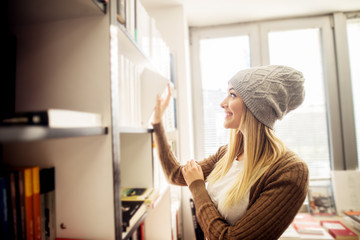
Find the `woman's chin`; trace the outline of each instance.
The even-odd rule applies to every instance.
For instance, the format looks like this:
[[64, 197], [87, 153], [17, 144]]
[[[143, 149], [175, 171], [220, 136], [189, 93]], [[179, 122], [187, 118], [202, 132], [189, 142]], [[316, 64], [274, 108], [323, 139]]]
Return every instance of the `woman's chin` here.
[[233, 127], [232, 128], [230, 124], [225, 122], [223, 125], [225, 129], [232, 129]]

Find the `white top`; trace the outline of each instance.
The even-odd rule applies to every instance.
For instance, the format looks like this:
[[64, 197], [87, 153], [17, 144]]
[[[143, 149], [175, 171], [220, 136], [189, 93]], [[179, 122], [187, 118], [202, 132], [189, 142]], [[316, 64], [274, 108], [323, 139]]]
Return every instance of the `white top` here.
[[226, 195], [229, 189], [233, 184], [240, 173], [243, 169], [243, 161], [234, 160], [232, 166], [223, 178], [213, 184], [208, 183], [207, 188], [208, 193], [211, 199], [217, 208], [219, 212], [226, 220], [229, 224], [234, 225], [243, 215], [246, 211], [249, 201], [249, 190], [245, 197], [238, 203], [234, 204], [227, 209], [221, 207], [227, 195]]

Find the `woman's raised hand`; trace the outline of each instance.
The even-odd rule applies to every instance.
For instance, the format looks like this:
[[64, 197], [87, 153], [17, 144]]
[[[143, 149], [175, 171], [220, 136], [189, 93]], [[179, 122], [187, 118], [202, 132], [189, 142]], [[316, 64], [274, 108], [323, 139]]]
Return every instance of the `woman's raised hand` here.
[[170, 83], [168, 83], [168, 93], [165, 99], [163, 98], [159, 95], [157, 95], [157, 99], [156, 104], [154, 109], [154, 113], [153, 117], [152, 124], [155, 124], [160, 123], [167, 107], [168, 107], [171, 97], [171, 90]]

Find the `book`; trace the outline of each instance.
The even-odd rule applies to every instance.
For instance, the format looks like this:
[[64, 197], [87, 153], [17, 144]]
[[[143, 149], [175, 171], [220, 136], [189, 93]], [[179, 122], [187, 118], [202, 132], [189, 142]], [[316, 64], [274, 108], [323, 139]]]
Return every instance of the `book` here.
[[35, 166], [31, 168], [32, 174], [32, 187], [33, 207], [33, 214], [34, 234], [34, 240], [41, 240], [41, 212], [40, 207], [41, 209], [40, 194], [40, 168], [37, 166]]
[[303, 240], [332, 240], [334, 239], [326, 230], [322, 228], [322, 230], [321, 228], [322, 234], [301, 234], [300, 232], [299, 236], [300, 234], [300, 239]]
[[360, 223], [355, 220], [354, 219], [347, 216], [345, 216], [343, 217], [346, 222], [355, 229], [355, 230], [360, 231]]
[[55, 170], [54, 166], [49, 168], [44, 168], [40, 169], [40, 192], [41, 212], [41, 216], [42, 240], [51, 240], [55, 239], [56, 233], [56, 217], [55, 194]]
[[25, 217], [26, 237], [28, 239], [34, 239], [34, 231], [33, 210], [33, 199], [32, 178], [32, 169], [30, 168], [24, 168], [19, 170], [24, 173], [23, 183], [24, 189], [24, 193], [25, 213]]
[[356, 211], [348, 210], [349, 211], [344, 211], [345, 216], [347, 216], [351, 218], [355, 221], [359, 223], [360, 225], [360, 211]]
[[17, 214], [17, 219], [19, 219], [19, 223], [17, 224], [18, 228], [19, 238], [22, 239], [34, 239], [34, 211], [33, 188], [32, 167], [16, 167], [12, 168], [8, 168], [7, 171], [12, 172], [16, 172], [17, 178], [17, 182], [18, 186], [16, 188], [16, 195], [18, 200], [16, 204], [17, 211], [20, 211]]
[[358, 240], [358, 238], [357, 234], [352, 231], [341, 222], [336, 220], [321, 220], [320, 222], [321, 226], [322, 226], [327, 230], [330, 235], [334, 237], [334, 239], [339, 240]]
[[300, 239], [313, 240], [330, 240], [334, 238], [320, 225], [320, 224], [311, 214], [307, 213], [298, 213], [293, 220], [292, 225], [299, 235]]
[[146, 206], [148, 209], [155, 208], [157, 205], [159, 201], [160, 197], [160, 193], [158, 189], [153, 189], [153, 190], [147, 198], [146, 198], [144, 202]]
[[126, 0], [117, 0], [117, 19], [121, 24], [125, 25], [126, 17]]
[[4, 177], [0, 177], [0, 237], [5, 240], [10, 239], [9, 236], [9, 228], [8, 213], [9, 209], [8, 208], [7, 193], [7, 189], [6, 178]]
[[155, 208], [158, 199], [160, 194], [159, 195], [159, 190], [154, 188], [122, 188], [121, 195], [121, 200], [124, 201], [143, 201], [147, 209]]
[[149, 69], [145, 68], [141, 74], [140, 78], [141, 84], [141, 122], [143, 126], [147, 126], [148, 122], [152, 115], [155, 105], [156, 105], [157, 95], [162, 95], [165, 91], [167, 85], [170, 81], [158, 73], [155, 72]]
[[102, 125], [101, 115], [96, 113], [85, 112], [68, 110], [60, 109], [49, 109], [45, 110], [33, 111], [21, 112], [17, 112], [11, 115], [4, 116], [0, 120], [0, 125], [7, 126], [44, 126], [56, 128], [64, 128], [87, 127], [101, 127]]
[[322, 235], [323, 233], [321, 225], [317, 222], [313, 216], [307, 213], [298, 213], [295, 217], [292, 223], [293, 226], [298, 233], [303, 234], [317, 234]]
[[20, 214], [19, 207], [18, 209], [19, 203], [18, 184], [18, 172], [16, 171], [7, 171], [7, 176], [8, 192], [8, 206], [9, 210], [8, 217], [10, 225], [9, 226], [10, 236], [14, 239], [21, 239], [22, 235], [21, 230], [21, 223]]
[[153, 190], [152, 188], [122, 188], [121, 193], [121, 200], [124, 201], [144, 201], [149, 197]]
[[300, 240], [300, 236], [299, 234], [291, 224], [289, 226], [280, 237], [279, 240]]
[[125, 26], [128, 33], [135, 42], [135, 0], [126, 0], [125, 7], [126, 14], [125, 12], [126, 17]]
[[141, 218], [146, 212], [146, 207], [143, 201], [122, 201], [122, 207], [121, 205], [122, 211], [122, 223], [123, 231], [129, 231]]
[[360, 231], [360, 211], [356, 211], [348, 210], [349, 211], [344, 211], [344, 217], [348, 223], [357, 230]]
[[24, 172], [22, 171], [17, 171], [17, 176], [18, 178], [16, 191], [18, 201], [17, 204], [18, 213], [20, 224], [19, 230], [20, 234], [19, 235], [21, 239], [26, 239], [26, 219], [25, 200], [25, 195], [24, 176]]
[[136, 6], [136, 19], [137, 39], [137, 43], [140, 48], [146, 56], [150, 57], [150, 17], [147, 12], [140, 0], [135, 0]]

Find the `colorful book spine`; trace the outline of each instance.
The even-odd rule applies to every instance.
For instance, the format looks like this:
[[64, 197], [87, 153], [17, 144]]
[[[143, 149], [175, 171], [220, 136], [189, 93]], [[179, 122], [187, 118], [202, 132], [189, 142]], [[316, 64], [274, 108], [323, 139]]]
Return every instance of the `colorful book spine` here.
[[21, 235], [21, 239], [26, 239], [26, 220], [25, 201], [25, 196], [24, 177], [24, 172], [22, 171], [18, 171], [18, 195], [18, 206], [20, 226]]
[[33, 210], [33, 198], [32, 177], [32, 172], [31, 168], [26, 168], [23, 170], [24, 174], [24, 183], [25, 203], [25, 212], [26, 232], [26, 239], [34, 239], [34, 231]]
[[17, 172], [15, 171], [11, 171], [7, 173], [8, 187], [8, 191], [9, 200], [8, 198], [9, 207], [8, 205], [9, 211], [10, 209], [9, 216], [10, 228], [9, 228], [11, 236], [15, 239], [19, 239], [20, 234], [19, 223], [18, 210], [17, 205], [18, 207], [17, 188]]
[[323, 226], [334, 239], [341, 239], [354, 240], [358, 240], [358, 235], [352, 231], [341, 222], [336, 220], [322, 220], [321, 222], [320, 220], [321, 226]]
[[37, 240], [41, 240], [41, 219], [40, 200], [40, 171], [39, 167], [33, 167], [31, 168], [32, 172], [32, 184], [33, 210], [33, 214], [34, 234], [34, 239]]
[[56, 226], [55, 222], [56, 218], [55, 211], [55, 167], [45, 168], [40, 170], [40, 190], [41, 212], [41, 220], [42, 240], [54, 240], [56, 237]]
[[6, 180], [4, 177], [0, 177], [0, 238], [5, 240], [9, 239], [9, 233], [8, 228], [9, 230], [8, 213], [7, 194]]

